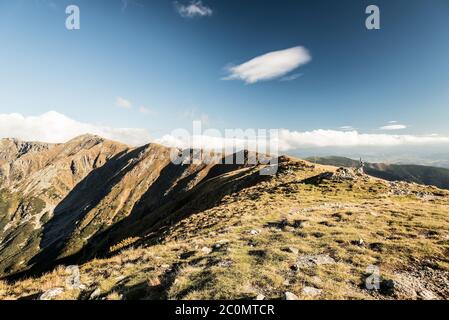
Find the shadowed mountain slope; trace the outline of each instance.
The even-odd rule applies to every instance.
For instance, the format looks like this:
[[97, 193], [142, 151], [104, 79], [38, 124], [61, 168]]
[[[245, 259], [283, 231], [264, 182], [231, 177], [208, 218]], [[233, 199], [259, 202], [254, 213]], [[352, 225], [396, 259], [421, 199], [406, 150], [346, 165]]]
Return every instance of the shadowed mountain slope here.
[[[102, 223], [101, 217], [117, 216], [115, 205], [100, 210], [102, 201], [90, 203], [96, 207], [81, 214], [75, 228], [64, 241], [54, 240], [65, 245], [56, 248], [61, 256], [73, 248], [81, 248], [82, 256], [71, 262], [78, 264], [80, 285], [66, 285], [73, 269], [61, 266], [41, 275], [9, 282], [0, 282], [0, 299], [34, 299], [53, 293], [52, 299], [251, 299], [263, 297], [267, 299], [285, 299], [287, 295], [303, 299], [449, 299], [449, 262], [448, 258], [449, 220], [449, 192], [438, 188], [403, 182], [390, 182], [358, 173], [354, 170], [313, 164], [281, 156], [277, 173], [272, 176], [260, 176], [261, 166], [244, 166], [225, 173], [203, 166], [197, 168], [165, 166], [140, 194], [139, 199], [126, 216], [115, 223]], [[138, 168], [138, 164], [126, 172], [118, 164], [112, 172], [121, 173], [107, 183], [106, 197], [132, 172]], [[36, 265], [54, 251], [43, 248], [35, 260]], [[376, 271], [379, 277], [379, 289], [367, 287]], [[192, 183], [191, 171], [208, 177], [197, 183]], [[86, 245], [69, 245], [77, 239], [86, 239]], [[175, 186], [169, 193], [162, 192], [173, 180]], [[49, 239], [58, 239], [51, 231], [55, 226], [49, 224]], [[97, 221], [91, 226], [81, 227], [82, 222]], [[63, 223], [61, 218], [55, 218], [55, 224]], [[107, 204], [120, 194], [113, 194]], [[74, 209], [81, 197], [73, 201]]]
[[[153, 225], [179, 211], [188, 213], [194, 209], [185, 209], [198, 201], [203, 209], [214, 204], [222, 194], [239, 188], [237, 181], [250, 173], [254, 165], [248, 165], [248, 154], [240, 165], [193, 164], [188, 155], [181, 164], [175, 165], [170, 160], [171, 153], [180, 151], [154, 144], [133, 148], [91, 135], [85, 135], [59, 145], [36, 144], [22, 152], [20, 146], [28, 143], [13, 141], [2, 142], [0, 152], [4, 159], [0, 174], [2, 178], [0, 188], [0, 275], [6, 276], [18, 273], [41, 271], [53, 266], [57, 261], [76, 261], [107, 252], [108, 246], [129, 235], [138, 235], [151, 229]], [[213, 185], [198, 186], [213, 179]]]

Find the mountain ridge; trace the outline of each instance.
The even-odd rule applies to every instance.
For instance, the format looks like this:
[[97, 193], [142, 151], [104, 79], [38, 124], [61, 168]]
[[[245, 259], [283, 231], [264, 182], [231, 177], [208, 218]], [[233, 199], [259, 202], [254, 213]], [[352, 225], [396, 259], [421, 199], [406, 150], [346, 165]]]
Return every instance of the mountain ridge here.
[[[435, 187], [403, 182], [390, 182], [363, 174], [352, 169], [317, 164], [285, 156], [279, 157], [277, 169], [273, 175], [260, 175], [269, 165], [259, 163], [251, 164], [252, 153], [246, 151], [226, 157], [244, 157], [244, 164], [191, 163], [191, 156], [199, 150], [190, 150], [179, 164], [171, 163], [170, 154], [181, 150], [150, 144], [136, 148], [88, 134], [71, 140], [66, 143], [28, 149], [25, 154], [7, 149], [9, 144], [0, 149], [0, 154], [8, 154], [9, 162], [0, 163], [0, 275], [7, 283], [0, 282], [0, 298], [39, 297], [56, 286], [60, 286], [64, 297], [71, 299], [121, 298], [182, 299], [206, 298], [210, 299], [249, 298], [259, 294], [278, 299], [288, 290], [305, 299], [304, 283], [326, 298], [372, 298], [377, 299], [430, 297], [436, 299], [449, 297], [445, 280], [449, 270], [449, 262], [446, 256], [449, 225], [449, 192]], [[382, 290], [371, 292], [359, 287], [368, 266], [377, 263], [383, 271]], [[58, 266], [75, 265], [80, 269], [83, 288], [65, 287], [65, 268]], [[316, 265], [307, 272], [298, 272], [311, 255], [314, 261], [329, 261], [329, 266]], [[388, 280], [395, 284], [390, 289]]]
[[[419, 184], [432, 185], [445, 189], [449, 189], [449, 169], [437, 167], [409, 164], [397, 164], [375, 163], [366, 162], [364, 169], [367, 174], [390, 181], [399, 181], [414, 182]], [[309, 157], [305, 159], [315, 163], [326, 165], [349, 167], [358, 167], [360, 163], [359, 161], [344, 157], [332, 156], [326, 157]]]
[[[87, 245], [91, 247], [89, 255], [95, 254], [98, 246], [93, 247], [89, 239], [124, 219], [131, 219], [130, 223], [143, 215], [142, 211], [150, 211], [157, 217], [157, 210], [172, 201], [177, 203], [204, 179], [233, 172], [238, 173], [238, 169], [248, 170], [248, 165], [230, 165], [218, 167], [214, 164], [189, 164], [175, 165], [170, 162], [170, 155], [174, 149], [155, 144], [134, 148], [92, 135], [84, 135], [73, 139], [64, 144], [54, 145], [41, 151], [18, 157], [10, 163], [8, 167], [3, 166], [0, 172], [1, 179], [0, 190], [3, 194], [3, 206], [7, 211], [0, 221], [0, 227], [3, 231], [0, 235], [0, 239], [10, 245], [0, 245], [0, 273], [7, 274], [21, 272], [36, 266], [43, 266], [47, 260], [52, 264], [57, 260], [79, 254]], [[116, 231], [118, 239], [126, 230]], [[28, 239], [23, 239], [25, 233], [32, 233]], [[97, 242], [107, 244], [106, 237]]]

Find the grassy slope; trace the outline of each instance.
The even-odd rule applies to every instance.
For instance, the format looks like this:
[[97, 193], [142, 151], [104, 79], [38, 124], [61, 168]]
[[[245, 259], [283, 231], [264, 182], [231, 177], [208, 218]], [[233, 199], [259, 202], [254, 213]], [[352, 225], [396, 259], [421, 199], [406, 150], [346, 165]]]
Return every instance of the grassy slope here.
[[[392, 196], [389, 183], [372, 178], [341, 182], [325, 181], [318, 185], [301, 183], [302, 180], [319, 174], [324, 168], [303, 168], [292, 165], [277, 177], [224, 197], [214, 207], [187, 217], [169, 226], [163, 233], [148, 235], [130, 247], [117, 251], [109, 258], [92, 260], [81, 266], [81, 281], [88, 288], [81, 292], [75, 289], [66, 291], [59, 299], [85, 299], [98, 288], [101, 297], [109, 299], [162, 299], [211, 299], [252, 298], [261, 293], [268, 298], [281, 298], [285, 291], [290, 291], [305, 299], [310, 298], [301, 292], [306, 285], [322, 289], [318, 299], [352, 299], [391, 298], [391, 296], [374, 293], [363, 288], [367, 266], [379, 265], [383, 280], [394, 279], [406, 272], [428, 268], [446, 276], [449, 271], [449, 193], [434, 188], [409, 185], [408, 190], [430, 194], [425, 200], [414, 195]], [[63, 267], [37, 278], [19, 281], [12, 284], [0, 283], [0, 298], [35, 297], [46, 290], [59, 286], [63, 287], [67, 276]], [[338, 262], [334, 265], [318, 266], [297, 272], [291, 269], [298, 255], [326, 253]], [[439, 291], [440, 297], [449, 298], [449, 292], [444, 288]], [[288, 246], [298, 249], [298, 254], [287, 251]], [[203, 252], [204, 247], [214, 249], [211, 253]], [[251, 230], [258, 230], [257, 234], [251, 234]]]

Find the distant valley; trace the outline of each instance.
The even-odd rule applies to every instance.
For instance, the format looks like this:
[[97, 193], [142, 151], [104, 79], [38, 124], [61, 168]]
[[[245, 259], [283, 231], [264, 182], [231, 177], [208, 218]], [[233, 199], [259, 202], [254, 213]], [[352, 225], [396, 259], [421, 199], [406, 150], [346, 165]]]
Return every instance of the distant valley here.
[[[438, 188], [449, 189], [449, 169], [438, 167], [407, 164], [396, 164], [374, 163], [365, 163], [365, 172], [369, 175], [390, 181], [401, 181], [412, 182], [420, 184], [437, 186]], [[332, 156], [326, 157], [310, 157], [306, 159], [317, 164], [347, 167], [356, 167], [359, 165], [359, 161], [344, 157]]]

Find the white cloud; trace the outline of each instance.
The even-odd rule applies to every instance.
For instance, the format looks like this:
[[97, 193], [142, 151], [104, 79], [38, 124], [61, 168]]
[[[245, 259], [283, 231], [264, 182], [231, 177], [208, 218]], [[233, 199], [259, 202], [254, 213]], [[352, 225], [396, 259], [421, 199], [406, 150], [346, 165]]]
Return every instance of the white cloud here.
[[0, 114], [0, 138], [16, 138], [28, 141], [37, 141], [59, 143], [65, 142], [77, 136], [88, 133], [98, 135], [105, 138], [114, 140], [134, 146], [144, 145], [150, 141], [150, 136], [147, 130], [134, 128], [116, 128], [105, 126], [79, 122], [69, 118], [65, 115], [51, 111], [38, 116], [25, 116], [16, 113], [8, 114]]
[[[413, 146], [443, 144], [449, 144], [449, 137], [429, 135], [425, 136], [405, 135], [373, 134], [365, 134], [354, 131], [348, 131], [326, 130], [321, 129], [303, 132], [281, 129], [278, 136], [275, 140], [278, 146], [279, 152], [287, 152], [291, 150], [310, 148], [341, 147], [377, 147], [400, 146], [404, 145]], [[184, 148], [191, 147], [220, 150], [235, 145], [238, 147], [246, 145], [244, 140], [205, 135], [197, 136], [195, 141], [202, 144], [193, 144], [194, 139], [190, 136], [185, 136], [181, 137], [172, 135], [166, 135], [156, 141], [168, 146]], [[257, 145], [256, 138], [245, 142], [249, 145]]]
[[278, 51], [270, 52], [252, 59], [242, 64], [228, 68], [229, 75], [223, 78], [223, 80], [243, 80], [248, 84], [252, 84], [259, 81], [275, 79], [283, 76], [301, 66], [311, 61], [311, 57], [307, 49], [300, 46]]
[[341, 126], [340, 129], [344, 131], [350, 131], [357, 130], [352, 126]]
[[326, 130], [320, 129], [306, 132], [290, 131], [285, 129], [280, 131], [279, 138], [282, 149], [288, 150], [311, 147], [380, 147], [406, 145], [417, 145], [449, 143], [449, 137], [437, 136], [398, 135], [386, 134], [370, 134], [360, 133], [356, 131], [346, 131]]
[[157, 114], [157, 112], [144, 106], [140, 106], [139, 108], [139, 112], [146, 115], [153, 115], [153, 116]]
[[132, 108], [132, 103], [128, 100], [125, 99], [121, 97], [117, 97], [116, 100], [115, 104], [116, 106], [121, 108], [128, 109]]
[[402, 130], [407, 128], [407, 126], [406, 125], [398, 124], [394, 124], [395, 122], [389, 122], [393, 124], [390, 124], [385, 126], [383, 126], [378, 129], [383, 130], [390, 130], [388, 131], [395, 130]]
[[192, 1], [187, 5], [185, 5], [178, 2], [174, 2], [175, 6], [176, 9], [181, 16], [187, 18], [199, 17], [210, 16], [213, 14], [213, 10], [209, 7], [203, 5], [202, 1]]
[[[138, 146], [146, 144], [152, 141], [169, 146], [185, 148], [191, 146], [189, 141], [190, 137], [180, 137], [170, 134], [153, 141], [146, 129], [132, 128], [114, 128], [108, 126], [79, 122], [55, 111], [51, 111], [37, 116], [25, 116], [16, 113], [6, 114], [0, 114], [0, 138], [17, 138], [28, 141], [38, 141], [59, 143], [67, 141], [77, 136], [88, 133], [97, 135], [131, 145]], [[320, 129], [309, 131], [293, 131], [281, 129], [278, 136], [274, 141], [278, 144], [280, 152], [287, 152], [292, 150], [309, 148], [346, 147], [380, 147], [436, 145], [441, 144], [449, 145], [449, 137], [435, 134], [427, 135], [370, 134], [360, 133], [355, 130], [350, 131], [328, 130]], [[219, 136], [201, 135], [202, 145], [193, 146], [220, 150], [223, 146], [243, 146], [247, 143], [254, 146], [258, 141], [247, 141], [235, 139], [226, 139]], [[203, 115], [204, 120], [208, 117]]]

